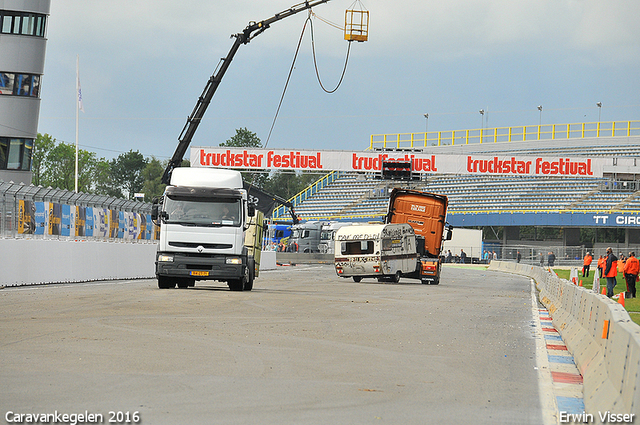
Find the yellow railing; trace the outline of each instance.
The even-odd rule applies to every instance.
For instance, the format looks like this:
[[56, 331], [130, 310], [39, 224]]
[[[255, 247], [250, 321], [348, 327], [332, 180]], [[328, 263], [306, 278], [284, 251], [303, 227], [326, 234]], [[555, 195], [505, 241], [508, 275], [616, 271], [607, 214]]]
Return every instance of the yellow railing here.
[[398, 148], [421, 148], [429, 146], [438, 146], [468, 144], [529, 141], [540, 140], [570, 139], [592, 137], [626, 137], [640, 135], [640, 121], [613, 121], [611, 122], [579, 123], [569, 124], [554, 124], [460, 130], [413, 133], [403, 133], [371, 135], [370, 149], [383, 148], [391, 149]]

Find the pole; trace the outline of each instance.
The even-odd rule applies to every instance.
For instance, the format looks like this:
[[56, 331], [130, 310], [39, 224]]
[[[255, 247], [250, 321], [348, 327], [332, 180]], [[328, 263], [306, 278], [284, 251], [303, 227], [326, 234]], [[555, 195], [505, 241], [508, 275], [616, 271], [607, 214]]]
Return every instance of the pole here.
[[75, 193], [78, 193], [78, 152], [79, 130], [79, 111], [80, 107], [79, 100], [79, 92], [80, 88], [79, 83], [79, 55], [77, 55], [76, 68], [76, 95], [75, 93], [76, 101], [75, 113], [76, 123], [76, 132], [75, 155]]

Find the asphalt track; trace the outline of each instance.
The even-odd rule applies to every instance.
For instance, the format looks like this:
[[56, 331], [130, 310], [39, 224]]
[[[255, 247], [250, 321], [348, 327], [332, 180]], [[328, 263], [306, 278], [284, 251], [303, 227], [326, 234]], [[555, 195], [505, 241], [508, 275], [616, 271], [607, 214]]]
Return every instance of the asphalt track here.
[[194, 289], [157, 290], [156, 280], [100, 282], [3, 289], [0, 293], [0, 413], [5, 424], [8, 413], [103, 414], [103, 423], [109, 423], [110, 412], [137, 413], [143, 424], [503, 424], [543, 424], [546, 413], [540, 400], [540, 373], [536, 364], [536, 348], [530, 280], [522, 277], [480, 269], [444, 268], [440, 285], [429, 286], [404, 278], [397, 284], [364, 280], [360, 283], [337, 277], [330, 265], [307, 265], [262, 272], [251, 292], [230, 292], [224, 283], [199, 281]]

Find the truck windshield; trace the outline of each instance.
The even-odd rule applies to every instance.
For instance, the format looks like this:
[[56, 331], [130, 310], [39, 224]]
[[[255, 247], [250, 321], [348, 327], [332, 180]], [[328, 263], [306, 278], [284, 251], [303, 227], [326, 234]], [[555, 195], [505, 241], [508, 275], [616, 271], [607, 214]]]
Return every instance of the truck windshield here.
[[167, 223], [173, 223], [196, 226], [239, 226], [241, 215], [241, 205], [238, 199], [229, 199], [213, 200], [209, 199], [197, 200], [192, 200], [174, 199], [167, 197], [164, 203], [164, 211], [168, 214]]

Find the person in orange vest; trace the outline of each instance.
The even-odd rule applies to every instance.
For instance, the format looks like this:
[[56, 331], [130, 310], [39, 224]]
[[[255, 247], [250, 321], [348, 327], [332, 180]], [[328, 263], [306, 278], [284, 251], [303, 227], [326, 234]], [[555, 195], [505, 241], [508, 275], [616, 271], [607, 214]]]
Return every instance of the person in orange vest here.
[[589, 276], [590, 266], [593, 260], [593, 258], [590, 253], [591, 252], [587, 252], [583, 260], [583, 277], [587, 277]]
[[624, 266], [626, 259], [622, 253], [620, 253], [618, 259], [618, 266], [617, 264], [618, 272], [620, 273], [624, 273]]
[[617, 283], [616, 277], [618, 273], [617, 266], [618, 259], [613, 253], [612, 248], [608, 247], [606, 251], [607, 253], [606, 265], [604, 271], [604, 277], [606, 277], [607, 283], [607, 295], [610, 299], [614, 295], [613, 291]]
[[635, 252], [630, 252], [628, 257], [625, 263], [624, 270], [624, 276], [626, 281], [627, 287], [627, 293], [625, 293], [625, 298], [636, 298], [636, 281], [638, 277], [640, 270], [640, 262], [635, 256]]
[[599, 272], [599, 276], [600, 278], [604, 277], [604, 269], [606, 265], [606, 258], [601, 255], [600, 255], [598, 260], [597, 263], [597, 268]]

